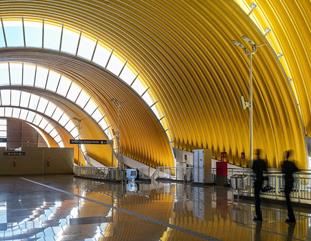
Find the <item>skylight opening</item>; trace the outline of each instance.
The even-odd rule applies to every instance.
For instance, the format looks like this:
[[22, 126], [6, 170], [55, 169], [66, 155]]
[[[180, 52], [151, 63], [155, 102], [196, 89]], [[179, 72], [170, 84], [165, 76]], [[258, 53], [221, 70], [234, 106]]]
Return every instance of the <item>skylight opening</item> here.
[[42, 48], [42, 32], [43, 24], [42, 22], [28, 21], [24, 21], [25, 34], [25, 38], [26, 46], [29, 47]]
[[132, 70], [131, 72], [131, 69], [127, 66], [125, 66], [121, 73], [119, 77], [126, 83], [129, 85], [131, 85], [131, 84], [135, 78], [136, 76]]
[[21, 85], [22, 83], [22, 64], [20, 63], [10, 63], [9, 65], [11, 81], [11, 85]]
[[63, 33], [61, 47], [61, 51], [67, 53], [74, 55], [76, 54], [77, 49], [80, 36], [80, 33], [64, 28], [63, 31]]
[[55, 50], [57, 50], [58, 51], [60, 47], [60, 42], [62, 27], [59, 25], [45, 23], [44, 26], [44, 48]]
[[114, 75], [118, 76], [123, 67], [125, 63], [120, 59], [117, 56], [113, 55], [112, 55], [107, 66], [107, 70], [108, 70], [114, 74]]
[[22, 22], [21, 20], [19, 21], [3, 21], [4, 31], [5, 29], [5, 35], [8, 47], [19, 47], [24, 46], [24, 42], [23, 31]]
[[77, 54], [80, 57], [84, 58], [88, 60], [91, 60], [94, 50], [96, 43], [96, 42], [88, 37], [84, 34], [82, 34], [80, 39], [79, 48]]

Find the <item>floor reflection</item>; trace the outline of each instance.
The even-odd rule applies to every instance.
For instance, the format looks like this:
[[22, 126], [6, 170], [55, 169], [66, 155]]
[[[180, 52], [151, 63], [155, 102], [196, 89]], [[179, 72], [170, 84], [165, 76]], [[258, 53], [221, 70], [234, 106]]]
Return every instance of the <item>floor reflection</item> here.
[[[84, 179], [78, 179], [71, 176], [48, 176], [44, 177], [28, 177], [38, 184], [19, 178], [0, 177], [0, 240], [145, 240], [235, 240], [311, 240], [311, 213], [307, 210], [296, 210], [297, 225], [287, 225], [284, 221], [286, 217], [286, 209], [281, 207], [273, 207], [263, 206], [263, 212], [264, 222], [256, 224], [252, 220], [254, 209], [253, 204], [234, 201], [230, 189], [222, 187], [194, 187], [190, 185], [161, 183], [146, 184], [142, 183], [129, 183], [123, 186], [119, 184], [105, 183]], [[37, 183], [51, 186], [42, 186]]]

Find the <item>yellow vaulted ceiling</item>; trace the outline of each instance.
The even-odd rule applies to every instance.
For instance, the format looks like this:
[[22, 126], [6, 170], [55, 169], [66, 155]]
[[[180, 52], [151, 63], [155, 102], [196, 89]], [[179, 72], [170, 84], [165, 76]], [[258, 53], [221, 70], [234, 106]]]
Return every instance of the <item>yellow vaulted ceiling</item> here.
[[[306, 0], [296, 1], [262, 1], [271, 22], [280, 25], [276, 32], [277, 38], [284, 40], [284, 56], [287, 55], [288, 67], [293, 75], [303, 116], [303, 123], [284, 67], [262, 33], [251, 19], [234, 0], [152, 0], [148, 1], [132, 0], [119, 1], [115, 0], [98, 1], [94, 0], [22, 1], [5, 1], [0, 1], [1, 17], [9, 17], [42, 18], [55, 21], [90, 34], [104, 42], [120, 56], [128, 61], [140, 75], [141, 80], [150, 88], [150, 93], [159, 103], [158, 107], [165, 116], [163, 121], [168, 128], [167, 132], [176, 147], [187, 149], [207, 147], [213, 149], [216, 154], [226, 150], [231, 161], [240, 164], [240, 154], [244, 151], [249, 158], [248, 113], [242, 110], [239, 100], [241, 95], [248, 97], [248, 61], [243, 53], [232, 45], [231, 40], [240, 38], [244, 34], [255, 40], [259, 44], [267, 44], [259, 48], [254, 58], [254, 146], [264, 149], [271, 166], [278, 166], [284, 150], [290, 148], [294, 149], [301, 168], [306, 166], [306, 152], [304, 142], [304, 125], [309, 129], [310, 119], [309, 95], [310, 67], [307, 45], [310, 34], [310, 28], [308, 21], [310, 9], [310, 2]], [[145, 153], [152, 153], [153, 145], [149, 146], [148, 132], [140, 140], [136, 135], [128, 139], [128, 144], [141, 142], [141, 148], [146, 147]], [[133, 116], [148, 123], [149, 117], [142, 117], [140, 112], [130, 108]], [[279, 4], [274, 2], [281, 2], [285, 10], [280, 13], [271, 10]], [[101, 96], [100, 90], [93, 88], [94, 95]], [[166, 152], [164, 159], [171, 159], [164, 144]], [[297, 23], [289, 20], [296, 20], [296, 14], [300, 15]], [[133, 132], [141, 128], [136, 125]], [[109, 90], [113, 91], [115, 87], [111, 86]], [[106, 104], [102, 95], [102, 104]], [[74, 69], [68, 72], [75, 74]], [[134, 121], [129, 117], [128, 122]]]

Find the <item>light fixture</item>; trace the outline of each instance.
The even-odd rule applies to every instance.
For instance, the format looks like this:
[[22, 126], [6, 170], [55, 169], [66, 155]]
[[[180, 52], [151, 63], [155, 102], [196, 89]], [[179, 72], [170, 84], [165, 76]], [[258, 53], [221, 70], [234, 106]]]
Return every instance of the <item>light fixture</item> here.
[[250, 8], [250, 12], [247, 14], [250, 15], [257, 6], [257, 4], [253, 2], [252, 4], [251, 2]]
[[277, 54], [277, 58], [280, 59], [282, 56], [283, 58], [283, 52], [282, 54], [281, 52]]
[[236, 46], [242, 48], [244, 52], [249, 59], [249, 100], [245, 102], [244, 96], [241, 96], [241, 103], [242, 107], [244, 110], [248, 109], [249, 111], [249, 126], [250, 156], [250, 160], [253, 160], [253, 55], [256, 53], [257, 49], [257, 43], [245, 35], [244, 34], [241, 38], [246, 44], [247, 42], [247, 47], [244, 46], [241, 42], [237, 40], [233, 40], [232, 43]]
[[265, 28], [264, 32], [264, 36], [268, 35], [271, 31], [272, 30], [268, 27], [266, 28]]
[[242, 38], [244, 41], [253, 46], [254, 45], [256, 45], [256, 43], [248, 37], [245, 35], [243, 35]]

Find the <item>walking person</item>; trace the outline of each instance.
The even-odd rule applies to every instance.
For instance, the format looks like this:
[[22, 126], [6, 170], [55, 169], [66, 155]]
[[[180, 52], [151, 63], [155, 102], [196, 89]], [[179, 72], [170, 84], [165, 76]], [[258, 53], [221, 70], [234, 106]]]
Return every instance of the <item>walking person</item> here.
[[253, 221], [256, 221], [261, 222], [262, 220], [262, 214], [260, 205], [261, 205], [260, 193], [262, 188], [264, 179], [263, 174], [265, 172], [267, 172], [267, 165], [265, 161], [266, 160], [261, 159], [261, 149], [257, 149], [255, 150], [256, 158], [257, 159], [253, 160], [252, 169], [255, 175], [254, 184], [255, 205], [256, 216], [253, 219]]
[[289, 150], [284, 152], [284, 160], [281, 165], [281, 169], [284, 176], [285, 187], [284, 189], [288, 214], [288, 219], [284, 222], [289, 223], [295, 223], [296, 221], [291, 202], [290, 198], [290, 194], [293, 188], [294, 181], [294, 177], [293, 175], [294, 173], [299, 171], [299, 170], [295, 164], [294, 161], [290, 160], [291, 155], [292, 157], [293, 151]]

